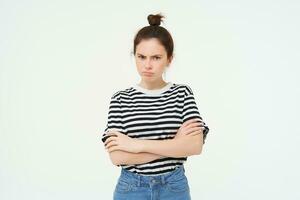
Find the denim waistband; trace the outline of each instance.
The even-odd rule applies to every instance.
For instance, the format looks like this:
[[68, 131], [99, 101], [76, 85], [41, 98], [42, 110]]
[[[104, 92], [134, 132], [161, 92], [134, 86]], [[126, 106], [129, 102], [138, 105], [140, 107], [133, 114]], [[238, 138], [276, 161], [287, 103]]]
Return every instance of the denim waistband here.
[[139, 186], [144, 183], [145, 184], [153, 183], [157, 182], [161, 182], [163, 185], [166, 181], [167, 182], [178, 176], [183, 175], [184, 175], [185, 172], [184, 165], [179, 165], [172, 171], [159, 175], [147, 176], [138, 174], [127, 170], [123, 168], [122, 168], [120, 177], [118, 178], [121, 179], [125, 180], [128, 182], [134, 183]]

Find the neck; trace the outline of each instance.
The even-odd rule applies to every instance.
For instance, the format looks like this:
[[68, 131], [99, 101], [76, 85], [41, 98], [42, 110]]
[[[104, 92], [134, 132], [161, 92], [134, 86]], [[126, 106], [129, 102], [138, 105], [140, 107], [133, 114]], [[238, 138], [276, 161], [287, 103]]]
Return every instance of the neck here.
[[162, 88], [167, 85], [167, 81], [166, 83], [163, 79], [161, 79], [157, 81], [149, 82], [151, 81], [146, 81], [142, 79], [138, 85], [146, 89], [153, 90]]

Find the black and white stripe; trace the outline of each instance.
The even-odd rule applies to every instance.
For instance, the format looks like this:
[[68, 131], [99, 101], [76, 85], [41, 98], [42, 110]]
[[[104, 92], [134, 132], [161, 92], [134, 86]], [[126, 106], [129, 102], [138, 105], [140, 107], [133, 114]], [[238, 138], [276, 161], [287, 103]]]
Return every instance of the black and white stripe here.
[[[177, 131], [184, 122], [193, 118], [197, 118], [204, 123], [205, 128], [203, 136], [203, 143], [205, 143], [206, 136], [209, 131], [209, 129], [201, 117], [196, 104], [193, 92], [189, 86], [185, 84], [173, 84], [165, 91], [159, 94], [150, 94], [140, 91], [135, 87], [131, 87], [117, 92], [112, 95], [109, 108], [107, 125], [102, 136], [102, 141], [105, 142], [105, 137], [107, 129], [116, 129], [120, 132], [125, 134], [132, 138], [157, 140], [170, 139], [174, 137]], [[162, 174], [174, 170], [178, 165], [182, 165], [187, 159], [187, 157], [177, 158], [165, 157], [144, 164], [126, 165], [121, 165], [121, 167], [135, 173], [148, 176]]]

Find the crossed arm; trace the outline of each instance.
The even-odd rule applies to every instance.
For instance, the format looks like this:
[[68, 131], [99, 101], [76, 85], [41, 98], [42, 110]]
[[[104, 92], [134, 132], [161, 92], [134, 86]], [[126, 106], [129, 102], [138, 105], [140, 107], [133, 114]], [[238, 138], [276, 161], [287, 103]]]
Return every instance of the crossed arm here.
[[[146, 140], [136, 139], [130, 138], [124, 134], [118, 133], [116, 135], [118, 139], [124, 143], [124, 149], [121, 145], [113, 147], [113, 141], [111, 140], [106, 142], [105, 145], [109, 146], [109, 155], [111, 160], [114, 165], [129, 164], [141, 164], [149, 162], [160, 158], [167, 157], [184, 157], [194, 155], [198, 155], [202, 152], [203, 138], [203, 132], [199, 132], [202, 134], [187, 134], [181, 133], [181, 137], [176, 137], [172, 139], [162, 140]], [[189, 121], [184, 125], [187, 126], [196, 121]], [[116, 141], [114, 144], [117, 145]], [[190, 125], [190, 130], [192, 130]]]
[[118, 150], [114, 151], [109, 153], [109, 154], [111, 162], [115, 165], [128, 164], [126, 165], [137, 164], [141, 164], [145, 163], [161, 158], [165, 157], [164, 156], [156, 154], [144, 152], [138, 153], [134, 153], [121, 150]]

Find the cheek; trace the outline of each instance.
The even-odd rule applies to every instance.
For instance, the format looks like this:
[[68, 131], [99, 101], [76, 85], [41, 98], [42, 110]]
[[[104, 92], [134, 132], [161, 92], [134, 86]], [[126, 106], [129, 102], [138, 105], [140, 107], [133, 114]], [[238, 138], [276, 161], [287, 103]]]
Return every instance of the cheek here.
[[157, 64], [162, 68], [163, 68], [168, 64], [167, 60], [159, 60], [161, 61], [157, 61]]
[[137, 60], [135, 62], [137, 68], [141, 68], [141, 62]]
[[160, 63], [160, 64], [159, 68], [161, 72], [164, 72], [166, 67], [166, 63]]
[[142, 67], [143, 63], [143, 60], [139, 59], [136, 59], [135, 61], [137, 65], [137, 66]]
[[142, 71], [142, 67], [143, 69], [142, 65], [143, 67], [142, 63], [138, 62], [136, 62], [136, 68], [139, 73], [143, 72]]

